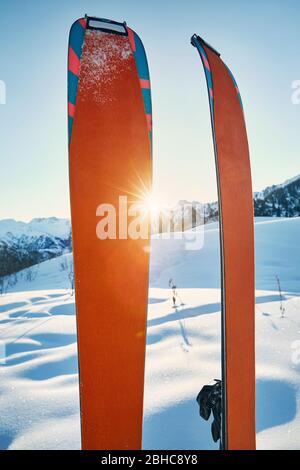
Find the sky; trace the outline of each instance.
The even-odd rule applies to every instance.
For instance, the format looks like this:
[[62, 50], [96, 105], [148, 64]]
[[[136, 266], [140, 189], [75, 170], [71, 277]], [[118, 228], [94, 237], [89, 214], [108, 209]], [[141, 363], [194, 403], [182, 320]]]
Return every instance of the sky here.
[[68, 34], [72, 22], [85, 14], [127, 22], [142, 37], [149, 63], [152, 89], [154, 136], [154, 192], [161, 203], [172, 204], [181, 199], [211, 201], [216, 199], [216, 180], [207, 93], [203, 69], [197, 52], [190, 44], [190, 36], [196, 32], [217, 49], [234, 74], [239, 86], [244, 104], [251, 156], [253, 189], [260, 190], [269, 185], [279, 183], [300, 173], [300, 148], [299, 129], [300, 105], [292, 104], [292, 81], [300, 80], [299, 35], [300, 0], [210, 0], [154, 0], [145, 2], [138, 0], [51, 0], [46, 1], [26, 0], [1, 0], [0, 31], [0, 80], [6, 84], [6, 104], [0, 104], [0, 218], [14, 218], [21, 220], [48, 216], [69, 217], [67, 128], [66, 107], [67, 82], [66, 78]]

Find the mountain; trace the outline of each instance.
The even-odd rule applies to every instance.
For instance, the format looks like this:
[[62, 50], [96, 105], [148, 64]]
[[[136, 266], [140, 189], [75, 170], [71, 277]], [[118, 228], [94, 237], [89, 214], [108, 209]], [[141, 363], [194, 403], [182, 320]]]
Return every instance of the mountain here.
[[288, 217], [296, 217], [300, 216], [300, 175], [299, 175], [281, 184], [268, 187], [261, 192], [254, 194], [254, 207], [256, 216]]
[[[61, 219], [54, 217], [48, 218], [36, 218], [27, 223], [9, 219], [0, 220], [0, 278], [17, 272], [25, 268], [70, 251], [72, 247], [70, 221], [66, 219]], [[193, 201], [180, 200], [177, 204], [159, 211], [154, 217], [152, 229], [153, 233], [172, 232], [179, 232], [189, 230], [199, 225], [218, 221], [218, 202], [206, 203], [205, 204]], [[300, 217], [300, 174], [284, 183], [268, 187], [262, 191], [254, 193], [254, 209], [256, 217]]]
[[[253, 196], [254, 204], [254, 212], [256, 217], [296, 217], [300, 216], [300, 175], [288, 180], [281, 184], [269, 186], [260, 192], [255, 192]], [[218, 202], [204, 203], [200, 203], [196, 201], [191, 202], [182, 200], [172, 207], [164, 210], [159, 213], [160, 224], [156, 223], [153, 233], [168, 231], [176, 231], [187, 230], [203, 223], [214, 222], [218, 221]], [[169, 226], [166, 224], [169, 219]]]
[[[271, 186], [266, 188], [260, 192], [256, 192], [253, 194], [254, 206], [254, 215], [257, 217], [300, 217], [300, 174], [280, 184]], [[205, 212], [204, 222], [218, 221], [218, 206], [217, 202], [204, 204]]]
[[165, 207], [153, 216], [152, 214], [152, 233], [173, 232], [181, 232], [203, 224], [204, 205], [196, 201], [191, 202], [184, 200], [180, 200], [177, 204], [171, 207]]
[[71, 228], [69, 219], [59, 219], [54, 216], [49, 218], [36, 218], [27, 223], [9, 219], [0, 220], [0, 277], [8, 275], [40, 262], [60, 255], [71, 250]]

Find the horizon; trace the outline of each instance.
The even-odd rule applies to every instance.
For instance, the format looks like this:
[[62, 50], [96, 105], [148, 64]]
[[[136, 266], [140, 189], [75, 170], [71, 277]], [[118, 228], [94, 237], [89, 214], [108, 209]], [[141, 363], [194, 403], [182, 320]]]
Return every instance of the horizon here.
[[[23, 220], [52, 216], [70, 218], [69, 195], [66, 102], [66, 69], [68, 36], [71, 25], [75, 19], [85, 14], [125, 21], [139, 33], [144, 44], [149, 64], [152, 88], [154, 135], [154, 152], [153, 193], [160, 203], [169, 205], [179, 200], [217, 201], [215, 168], [207, 93], [204, 72], [196, 51], [189, 43], [192, 33], [197, 32], [222, 53], [222, 57], [232, 71], [239, 85], [244, 103], [251, 158], [253, 191], [257, 192], [280, 181], [284, 181], [299, 173], [300, 146], [298, 136], [299, 106], [292, 103], [293, 83], [300, 78], [299, 66], [296, 62], [298, 41], [298, 21], [300, 6], [298, 0], [290, 0], [283, 4], [278, 0], [272, 0], [266, 5], [256, 0], [241, 7], [237, 0], [230, 0], [226, 3], [216, 0], [214, 6], [192, 0], [178, 2], [174, 8], [169, 0], [162, 5], [156, 0], [142, 5], [136, 0], [124, 3], [119, 0], [99, 3], [95, 0], [60, 3], [56, 0], [46, 5], [33, 0], [28, 6], [19, 0], [13, 0], [5, 7], [0, 19], [0, 38], [6, 46], [2, 51], [0, 79], [6, 86], [6, 105], [0, 104], [0, 126], [3, 130], [0, 145], [3, 171], [0, 176], [0, 218]], [[19, 33], [14, 35], [14, 42], [7, 42], [11, 29], [11, 17], [14, 17], [14, 27]], [[30, 17], [35, 26], [28, 35], [26, 17]], [[246, 27], [251, 21], [253, 28]]]
[[[0, 221], [7, 221], [12, 220], [10, 221], [25, 223], [29, 223], [35, 220], [45, 220], [51, 219], [64, 220], [71, 221], [71, 215], [62, 216], [52, 215], [54, 214], [46, 216], [35, 216], [31, 218], [27, 219], [17, 219], [13, 217], [0, 217]], [[178, 201], [170, 205], [166, 206], [161, 206], [157, 207], [157, 211], [162, 211], [164, 208], [171, 209], [173, 208], [181, 202], [185, 202], [189, 204], [194, 203], [202, 204], [204, 205], [217, 203], [217, 199], [212, 201], [202, 201], [179, 199]], [[289, 178], [283, 182], [271, 184], [270, 186], [265, 187], [261, 190], [253, 191], [253, 196], [262, 192], [269, 188], [273, 187], [278, 187], [295, 181], [300, 178], [300, 174], [293, 177]], [[299, 216], [294, 216], [297, 217]]]
[[[62, 220], [64, 219], [70, 221], [71, 219], [71, 215], [67, 214], [64, 216], [58, 216], [51, 214], [53, 215], [42, 216], [44, 215], [35, 216], [31, 218], [25, 219], [17, 219], [13, 217], [0, 217], [0, 221], [7, 221], [11, 220], [17, 222], [29, 223], [35, 220], [55, 219]], [[269, 188], [275, 186], [275, 187], [287, 184], [296, 180], [300, 178], [300, 174], [298, 174], [289, 178], [282, 182], [272, 184], [268, 186], [261, 189], [262, 190], [253, 191], [253, 196], [258, 193], [260, 193]], [[173, 208], [182, 201], [189, 203], [193, 203], [193, 202], [206, 205], [207, 204], [213, 204], [217, 202], [217, 199], [210, 201], [202, 201], [192, 200], [180, 199], [172, 204], [167, 206], [167, 208]], [[160, 206], [156, 209], [161, 210], [166, 206]]]

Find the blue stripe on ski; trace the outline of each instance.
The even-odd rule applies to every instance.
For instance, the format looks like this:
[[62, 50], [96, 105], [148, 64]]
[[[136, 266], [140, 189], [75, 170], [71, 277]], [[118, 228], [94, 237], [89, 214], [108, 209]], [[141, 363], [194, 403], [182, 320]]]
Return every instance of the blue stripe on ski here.
[[78, 77], [70, 71], [68, 71], [68, 102], [72, 103], [74, 105], [76, 104], [76, 100], [78, 84]]
[[[133, 33], [135, 46], [134, 57], [136, 64], [139, 79], [146, 80], [150, 80], [149, 68], [145, 51], [143, 44], [141, 40], [135, 31], [131, 30]], [[142, 88], [142, 94], [144, 103], [145, 113], [147, 115], [152, 115], [152, 109], [151, 88]], [[152, 129], [149, 130], [149, 135], [151, 146], [152, 148]]]
[[85, 30], [80, 23], [78, 19], [72, 26], [70, 32], [69, 46], [72, 47], [72, 48], [80, 60], [82, 53], [82, 47], [84, 39], [85, 31]]
[[[69, 37], [69, 48], [71, 47], [80, 60], [82, 54], [82, 50], [84, 41], [85, 32], [86, 30], [81, 23], [82, 19], [75, 21], [71, 27]], [[68, 70], [68, 102], [75, 106], [76, 102], [79, 78], [75, 74]], [[73, 120], [74, 120], [72, 116], [68, 116], [68, 129], [69, 145], [71, 140], [73, 124]]]
[[142, 93], [143, 97], [145, 110], [146, 114], [152, 114], [151, 96], [151, 94], [150, 89], [142, 89]]

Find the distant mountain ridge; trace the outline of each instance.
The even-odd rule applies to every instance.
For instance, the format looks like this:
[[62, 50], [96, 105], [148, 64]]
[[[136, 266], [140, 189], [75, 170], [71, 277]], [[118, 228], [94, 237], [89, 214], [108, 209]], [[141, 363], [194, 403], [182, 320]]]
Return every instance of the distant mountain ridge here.
[[[300, 174], [280, 184], [271, 186], [266, 188], [262, 191], [253, 193], [254, 209], [254, 213], [255, 217], [300, 217]], [[191, 213], [194, 211], [198, 213], [197, 220], [201, 219], [203, 223], [207, 223], [217, 221], [219, 216], [218, 211], [218, 202], [204, 203], [183, 201], [179, 201], [169, 212], [173, 213], [172, 218], [175, 232], [177, 227], [182, 223], [180, 217], [185, 213], [184, 217], [189, 217], [189, 222], [185, 225], [187, 229], [195, 226], [191, 218]], [[181, 210], [184, 205], [184, 212]], [[192, 218], [196, 221], [196, 216]]]
[[71, 250], [72, 243], [71, 238], [71, 227], [69, 219], [61, 219], [54, 217], [48, 218], [36, 218], [27, 223], [14, 220], [15, 219], [6, 219], [0, 220], [0, 277], [6, 276], [25, 268], [43, 261], [60, 255]]
[[287, 217], [296, 217], [300, 216], [300, 174], [295, 177], [288, 180], [281, 184], [268, 187], [262, 191], [254, 194], [254, 207], [256, 216]]
[[[71, 228], [70, 219], [48, 218], [34, 218], [29, 223], [8, 219], [0, 220], [0, 278], [14, 273], [25, 268], [68, 252], [72, 250]], [[297, 176], [280, 184], [267, 187], [263, 191], [254, 193], [254, 211], [256, 217], [300, 217], [300, 175]], [[177, 204], [162, 211], [158, 215], [158, 222], [154, 233], [168, 230], [172, 232], [190, 229], [200, 224], [218, 221], [218, 202], [207, 203], [191, 202], [182, 199]]]

